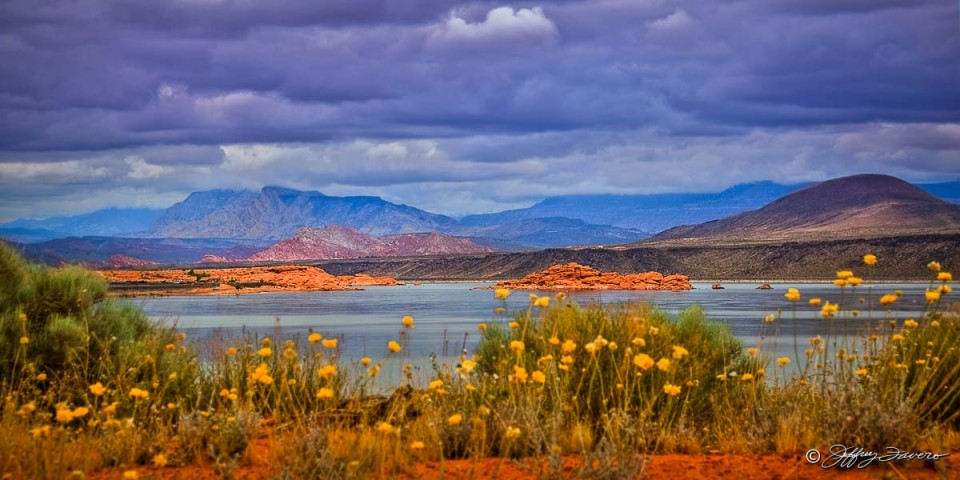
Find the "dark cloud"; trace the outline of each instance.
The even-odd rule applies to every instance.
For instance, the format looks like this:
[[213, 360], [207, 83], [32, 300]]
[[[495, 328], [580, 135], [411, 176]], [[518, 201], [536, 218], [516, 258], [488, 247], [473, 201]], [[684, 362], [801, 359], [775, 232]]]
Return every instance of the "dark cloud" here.
[[[754, 172], [782, 172], [782, 180], [810, 180], [865, 168], [918, 178], [960, 174], [956, 129], [960, 119], [960, 34], [956, 3], [908, 0], [742, 0], [733, 2], [629, 0], [518, 2], [418, 0], [323, 1], [183, 0], [164, 2], [101, 0], [35, 2], [10, 0], [0, 3], [0, 178], [0, 217], [57, 210], [52, 201], [25, 205], [22, 198], [64, 198], [62, 207], [85, 191], [156, 191], [158, 199], [201, 188], [289, 184], [354, 193], [383, 194], [410, 204], [469, 211], [470, 202], [488, 209], [560, 192], [628, 192], [634, 189], [701, 189], [760, 178]], [[662, 175], [657, 186], [636, 169], [685, 165], [690, 171]], [[524, 188], [530, 175], [556, 182]], [[847, 168], [817, 165], [817, 158], [846, 163]], [[443, 203], [444, 195], [461, 199], [460, 208]], [[764, 166], [772, 161], [787, 166], [778, 170]]]

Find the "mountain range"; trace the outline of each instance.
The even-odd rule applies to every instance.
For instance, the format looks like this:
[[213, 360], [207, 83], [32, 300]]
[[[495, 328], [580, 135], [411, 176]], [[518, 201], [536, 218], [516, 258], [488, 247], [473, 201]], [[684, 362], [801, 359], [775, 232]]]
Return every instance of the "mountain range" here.
[[663, 244], [678, 245], [689, 244], [732, 245], [843, 238], [871, 238], [898, 235], [910, 235], [960, 233], [960, 205], [950, 203], [898, 178], [884, 175], [856, 175], [826, 181], [800, 189], [759, 209], [695, 225], [673, 227], [643, 242], [646, 245]]
[[302, 228], [293, 236], [249, 257], [250, 261], [294, 261], [318, 259], [336, 259], [372, 257], [464, 254], [493, 252], [491, 248], [478, 245], [467, 239], [454, 237], [437, 233], [407, 233], [377, 237], [370, 236], [352, 228], [338, 225], [332, 225], [321, 228]]
[[[259, 191], [214, 190], [194, 193], [166, 210], [132, 209], [103, 210], [83, 215], [36, 220], [20, 220], [0, 225], [0, 237], [26, 245], [23, 249], [46, 261], [103, 261], [113, 255], [128, 255], [136, 259], [165, 263], [193, 263], [204, 257], [242, 261], [274, 246], [278, 261], [284, 248], [309, 253], [317, 258], [330, 258], [331, 252], [350, 257], [388, 255], [462, 253], [486, 250], [521, 251], [555, 247], [633, 244], [661, 231], [650, 242], [736, 241], [787, 238], [798, 235], [813, 238], [844, 228], [864, 235], [863, 226], [875, 225], [876, 234], [927, 232], [937, 227], [933, 223], [915, 222], [909, 215], [925, 215], [944, 226], [955, 219], [946, 201], [960, 202], [960, 181], [913, 186], [892, 177], [864, 175], [847, 178], [844, 185], [830, 183], [784, 185], [765, 182], [738, 185], [717, 193], [617, 195], [575, 195], [550, 197], [530, 207], [490, 214], [471, 215], [458, 219], [368, 196], [339, 197], [279, 187], [265, 187]], [[380, 245], [368, 248], [338, 250], [337, 236], [368, 236], [360, 244]], [[381, 245], [384, 236], [441, 233], [441, 237], [411, 236], [396, 251]], [[802, 202], [791, 196], [812, 190], [814, 194]], [[891, 208], [890, 202], [912, 203], [913, 207]], [[433, 246], [420, 248], [417, 242], [426, 242]], [[854, 194], [870, 191], [874, 197]], [[821, 203], [809, 199], [821, 194]]]

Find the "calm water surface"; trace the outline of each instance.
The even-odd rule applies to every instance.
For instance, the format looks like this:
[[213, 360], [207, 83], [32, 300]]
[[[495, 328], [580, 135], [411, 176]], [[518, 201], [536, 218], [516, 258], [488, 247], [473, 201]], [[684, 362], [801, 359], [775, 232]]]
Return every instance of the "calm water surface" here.
[[[480, 322], [510, 321], [492, 312], [501, 302], [494, 300], [492, 291], [474, 289], [488, 284], [457, 283], [370, 287], [362, 291], [332, 292], [292, 292], [234, 295], [166, 297], [135, 299], [151, 317], [175, 324], [194, 339], [223, 339], [228, 343], [236, 343], [247, 334], [270, 335], [280, 339], [305, 336], [310, 329], [326, 336], [341, 338], [344, 358], [386, 357], [386, 343], [399, 337], [403, 315], [415, 316], [416, 325], [409, 336], [406, 353], [415, 358], [427, 358], [431, 353], [444, 357], [458, 355], [463, 348], [470, 351], [479, 337], [476, 326]], [[581, 303], [646, 300], [673, 314], [691, 305], [702, 305], [710, 318], [726, 323], [749, 344], [756, 344], [764, 316], [781, 311], [782, 319], [763, 331], [768, 336], [778, 324], [781, 330], [778, 350], [793, 353], [794, 325], [801, 342], [806, 345], [808, 337], [842, 331], [862, 332], [879, 327], [882, 314], [869, 312], [871, 302], [876, 304], [880, 296], [900, 288], [904, 294], [894, 315], [900, 319], [915, 317], [922, 310], [925, 284], [885, 284], [846, 290], [842, 299], [840, 289], [830, 284], [777, 283], [772, 290], [756, 290], [756, 284], [726, 284], [724, 290], [711, 290], [710, 284], [694, 283], [696, 289], [688, 292], [653, 292], [613, 291], [572, 293], [569, 297]], [[819, 309], [806, 304], [812, 296], [835, 302], [841, 301], [843, 309], [857, 308], [863, 312], [859, 318], [827, 321], [819, 317]], [[507, 308], [517, 312], [528, 307], [528, 292], [516, 291], [507, 300]], [[789, 286], [799, 288], [803, 297], [796, 307], [783, 296]], [[550, 292], [532, 292], [546, 296]]]

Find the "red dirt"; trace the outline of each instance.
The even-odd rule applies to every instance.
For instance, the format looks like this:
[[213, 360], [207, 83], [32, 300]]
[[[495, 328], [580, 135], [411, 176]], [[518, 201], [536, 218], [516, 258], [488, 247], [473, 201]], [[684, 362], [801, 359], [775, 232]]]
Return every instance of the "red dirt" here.
[[[648, 456], [643, 479], [652, 480], [695, 480], [715, 478], [726, 478], [742, 480], [785, 480], [823, 478], [840, 480], [905, 479], [931, 480], [946, 478], [960, 478], [960, 460], [949, 457], [938, 461], [944, 469], [942, 477], [930, 466], [922, 462], [877, 464], [865, 469], [823, 469], [805, 462], [802, 456], [705, 454], [663, 454]], [[449, 479], [504, 480], [538, 479], [536, 463], [531, 461], [519, 461], [503, 458], [488, 458], [477, 462], [466, 460], [448, 460], [442, 463], [436, 462], [419, 463], [406, 471], [389, 477], [411, 480]], [[215, 474], [212, 465], [157, 469], [152, 467], [137, 468], [141, 478], [153, 478], [165, 480], [213, 480], [221, 477]], [[275, 477], [280, 470], [269, 465], [266, 443], [260, 442], [250, 460], [251, 465], [241, 466], [234, 471], [235, 478], [242, 480]], [[118, 469], [106, 469], [89, 474], [91, 480], [119, 479], [123, 471]], [[569, 457], [564, 459], [561, 477], [572, 477], [580, 459]]]
[[567, 264], [553, 266], [541, 272], [533, 273], [519, 280], [511, 280], [500, 282], [493, 288], [506, 288], [516, 290], [561, 290], [565, 291], [580, 290], [656, 290], [679, 291], [690, 290], [692, 287], [687, 276], [681, 275], [664, 275], [658, 272], [649, 272], [625, 275], [614, 272], [603, 272], [591, 267], [572, 262]]
[[[317, 267], [307, 266], [274, 266], [270, 267], [256, 267], [211, 269], [194, 269], [197, 274], [204, 273], [210, 275], [198, 282], [196, 277], [187, 274], [187, 270], [106, 270], [97, 272], [111, 282], [134, 285], [142, 285], [155, 294], [178, 294], [185, 295], [249, 293], [287, 291], [331, 291], [350, 290], [358, 287], [378, 285], [397, 285], [396, 279], [388, 277], [373, 277], [361, 274], [348, 276], [334, 276]], [[238, 282], [242, 284], [249, 284], [261, 282], [269, 284], [257, 287], [246, 287], [238, 290], [226, 282]]]

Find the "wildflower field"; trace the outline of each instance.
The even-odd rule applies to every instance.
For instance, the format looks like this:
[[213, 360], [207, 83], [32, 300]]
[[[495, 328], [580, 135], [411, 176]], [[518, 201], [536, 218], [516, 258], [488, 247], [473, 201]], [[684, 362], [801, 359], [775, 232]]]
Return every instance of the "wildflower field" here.
[[[436, 364], [425, 374], [410, 368], [407, 342], [417, 329], [415, 317], [397, 318], [400, 334], [385, 346], [386, 358], [339, 359], [343, 341], [314, 332], [303, 338], [237, 338], [221, 346], [202, 345], [171, 328], [155, 324], [136, 308], [106, 298], [107, 285], [98, 275], [75, 266], [55, 270], [26, 264], [13, 250], [0, 244], [0, 387], [3, 397], [0, 426], [0, 472], [4, 478], [175, 478], [168, 473], [193, 468], [191, 478], [413, 478], [423, 476], [425, 465], [442, 477], [449, 463], [520, 466], [532, 478], [642, 478], [651, 455], [717, 453], [733, 456], [760, 453], [800, 456], [809, 449], [844, 444], [880, 451], [892, 445], [906, 451], [952, 452], [960, 448], [960, 310], [949, 306], [952, 276], [932, 261], [924, 311], [906, 322], [894, 320], [889, 311], [856, 311], [857, 301], [878, 258], [868, 254], [856, 271], [838, 271], [834, 298], [809, 298], [792, 288], [785, 295], [797, 311], [814, 308], [825, 322], [860, 321], [864, 332], [799, 338], [790, 335], [791, 311], [761, 319], [761, 343], [748, 346], [696, 306], [672, 317], [647, 304], [579, 305], [562, 295], [530, 298], [528, 309], [506, 312], [504, 299], [521, 293], [495, 289], [490, 301], [498, 316], [477, 324], [481, 339], [475, 351], [453, 364]], [[902, 296], [875, 284], [871, 291], [885, 308], [895, 309]], [[793, 355], [767, 355], [768, 344], [796, 345]], [[934, 462], [929, 470], [948, 479], [947, 462]], [[401, 380], [399, 385], [382, 386], [386, 372]], [[465, 474], [492, 479], [495, 470]]]

